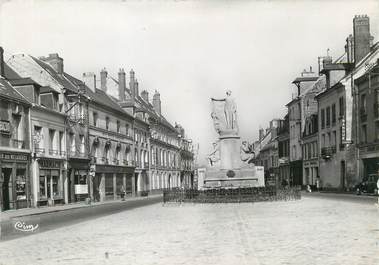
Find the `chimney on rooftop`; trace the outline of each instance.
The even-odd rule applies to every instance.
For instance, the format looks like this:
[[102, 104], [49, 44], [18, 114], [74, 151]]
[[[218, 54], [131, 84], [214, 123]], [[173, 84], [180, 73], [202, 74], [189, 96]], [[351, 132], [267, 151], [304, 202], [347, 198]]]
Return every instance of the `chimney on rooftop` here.
[[136, 97], [138, 97], [139, 93], [139, 84], [137, 79], [135, 79], [135, 87], [134, 88], [135, 92], [134, 92]]
[[156, 92], [155, 90], [155, 94], [153, 96], [153, 106], [155, 111], [159, 114], [161, 114], [161, 104], [160, 95], [157, 90]]
[[3, 76], [4, 78], [4, 51], [2, 47], [0, 45], [0, 76]]
[[136, 96], [135, 91], [135, 74], [132, 68], [129, 73], [130, 75], [129, 88], [131, 92], [132, 96], [131, 94], [132, 100], [134, 100]]
[[123, 102], [124, 100], [125, 102], [125, 95], [126, 85], [126, 81], [124, 69], [120, 69], [118, 74], [119, 90], [119, 100]]
[[63, 74], [64, 70], [64, 67], [63, 58], [59, 57], [58, 53], [52, 53], [51, 55], [50, 53], [48, 57], [40, 57], [39, 59], [47, 63], [59, 74]]
[[148, 91], [144, 90], [141, 92], [141, 96], [148, 104], [149, 100], [149, 96]]
[[354, 38], [352, 34], [350, 34], [346, 39], [345, 51], [347, 55], [347, 63], [353, 63], [354, 61]]
[[101, 91], [102, 89], [106, 94], [107, 90], [107, 70], [104, 68], [103, 68], [100, 73]]
[[356, 15], [353, 20], [353, 25], [354, 47], [354, 62], [357, 63], [363, 58], [370, 52], [370, 40], [371, 42], [370, 28], [369, 17], [366, 15]]
[[87, 73], [83, 73], [83, 81], [87, 87], [91, 89], [94, 92], [96, 92], [96, 75], [92, 72], [85, 72]]
[[259, 130], [259, 141], [261, 141], [263, 139], [264, 135], [264, 130], [265, 129], [261, 128]]

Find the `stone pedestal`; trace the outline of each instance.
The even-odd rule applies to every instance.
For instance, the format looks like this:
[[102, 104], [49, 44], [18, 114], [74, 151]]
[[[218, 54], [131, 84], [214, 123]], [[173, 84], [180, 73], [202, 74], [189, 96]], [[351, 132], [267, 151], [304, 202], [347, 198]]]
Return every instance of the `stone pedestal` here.
[[220, 148], [220, 169], [224, 170], [239, 169], [241, 166], [240, 152], [240, 148], [241, 144], [239, 136], [229, 136], [227, 137], [220, 137], [220, 144], [219, 142]]
[[261, 187], [265, 186], [264, 175], [264, 171], [263, 167], [259, 166], [251, 166], [233, 170], [225, 170], [216, 168], [206, 169], [205, 176], [203, 188], [234, 188], [257, 187]]
[[253, 165], [242, 162], [241, 157], [241, 141], [238, 135], [227, 134], [229, 135], [223, 135], [219, 137], [219, 141], [220, 163], [206, 170], [202, 188], [233, 188], [256, 187], [261, 187], [265, 186], [264, 175], [264, 171], [263, 167]]

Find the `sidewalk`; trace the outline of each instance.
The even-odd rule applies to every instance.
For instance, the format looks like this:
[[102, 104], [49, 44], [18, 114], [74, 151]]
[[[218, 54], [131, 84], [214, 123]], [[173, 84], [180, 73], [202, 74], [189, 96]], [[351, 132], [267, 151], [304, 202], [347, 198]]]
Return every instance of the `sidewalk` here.
[[[30, 208], [17, 210], [13, 210], [1, 213], [0, 226], [0, 241], [12, 239], [46, 231], [53, 230], [60, 227], [74, 224], [125, 211], [161, 202], [163, 201], [161, 194], [144, 197], [134, 197], [128, 198], [124, 201], [120, 200], [114, 201], [108, 201], [99, 203], [95, 203], [88, 205], [84, 203], [72, 204], [59, 206], [38, 208]], [[32, 226], [37, 228], [27, 232], [26, 230]], [[20, 232], [18, 225], [21, 225], [24, 230]]]
[[370, 203], [374, 204], [378, 202], [378, 196], [364, 194], [366, 195], [356, 195], [355, 193], [329, 192], [322, 192], [324, 191], [319, 192], [315, 191], [310, 193], [303, 190], [302, 195], [306, 197], [313, 197], [329, 199], [340, 200], [347, 200], [351, 202], [364, 203]]
[[84, 202], [73, 203], [61, 205], [30, 208], [26, 208], [14, 210], [10, 210], [2, 212], [0, 212], [0, 222], [8, 220], [14, 218], [25, 216], [38, 215], [50, 213], [70, 210], [75, 209], [91, 207], [95, 207], [103, 205], [112, 204], [122, 203], [134, 201], [145, 200], [149, 198], [154, 198], [163, 197], [159, 194], [157, 195], [152, 195], [144, 197], [129, 197], [122, 201], [121, 199], [117, 200], [112, 200], [100, 202], [92, 202], [91, 204], [87, 204], [83, 201]]

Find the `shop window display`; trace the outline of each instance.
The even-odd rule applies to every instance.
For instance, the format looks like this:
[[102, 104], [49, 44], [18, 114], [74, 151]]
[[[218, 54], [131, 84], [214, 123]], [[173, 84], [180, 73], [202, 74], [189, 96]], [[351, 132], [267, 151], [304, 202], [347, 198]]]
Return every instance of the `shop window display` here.
[[16, 183], [15, 181], [16, 187], [16, 192], [17, 200], [25, 200], [27, 199], [26, 194], [26, 182], [25, 169], [17, 169], [16, 174]]

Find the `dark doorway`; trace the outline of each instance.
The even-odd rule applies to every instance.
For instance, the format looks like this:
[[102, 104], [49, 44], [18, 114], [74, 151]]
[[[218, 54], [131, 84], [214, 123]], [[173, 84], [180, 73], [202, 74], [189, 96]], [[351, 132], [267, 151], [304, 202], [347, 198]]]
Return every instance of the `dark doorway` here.
[[340, 186], [343, 191], [345, 188], [345, 182], [346, 168], [345, 161], [341, 161], [341, 171], [340, 169], [341, 175], [341, 181], [340, 179], [341, 183]]
[[93, 193], [94, 201], [98, 201], [99, 203], [100, 199], [100, 186], [101, 178], [101, 174], [95, 174], [95, 177], [93, 179]]
[[10, 168], [3, 168], [2, 171], [4, 181], [2, 186], [3, 202], [3, 210], [9, 210], [10, 208], [10, 194], [11, 196], [10, 189], [11, 188], [10, 186], [12, 169]]
[[69, 169], [67, 176], [68, 188], [67, 190], [68, 194], [68, 203], [71, 203], [72, 201], [71, 197], [72, 195], [72, 188], [71, 190], [72, 181], [71, 177], [72, 171], [74, 169]]
[[135, 173], [135, 179], [134, 177], [135, 184], [134, 182], [135, 186], [134, 185], [135, 188], [135, 194], [138, 194], [138, 180], [139, 174], [137, 173]]

